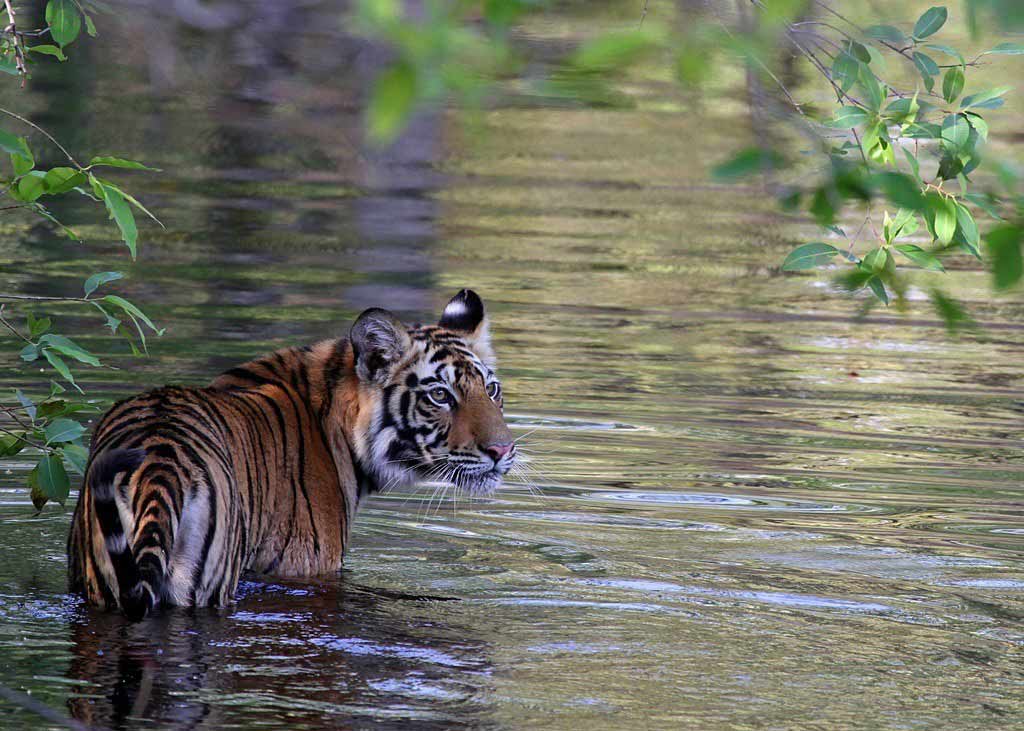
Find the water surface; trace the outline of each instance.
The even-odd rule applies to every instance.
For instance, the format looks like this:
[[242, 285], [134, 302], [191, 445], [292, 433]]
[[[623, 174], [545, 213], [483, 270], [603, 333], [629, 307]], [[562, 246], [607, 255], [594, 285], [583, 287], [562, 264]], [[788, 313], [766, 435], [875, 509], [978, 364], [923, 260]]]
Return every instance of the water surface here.
[[[655, 75], [632, 79], [635, 110], [600, 110], [515, 97], [479, 118], [480, 136], [454, 111], [423, 114], [394, 149], [376, 152], [359, 143], [359, 109], [381, 54], [343, 35], [334, 3], [312, 3], [288, 17], [267, 13], [243, 26], [276, 43], [247, 43], [246, 34], [198, 30], [157, 11], [138, 10], [103, 31], [121, 53], [45, 75], [18, 102], [77, 150], [137, 157], [166, 170], [159, 177], [129, 176], [168, 228], [145, 227], [138, 264], [129, 266], [101, 216], [71, 200], [61, 211], [89, 236], [84, 246], [56, 238], [46, 229], [7, 224], [0, 248], [5, 281], [24, 292], [74, 294], [87, 273], [122, 267], [132, 275], [120, 288], [169, 330], [137, 361], [73, 310], [58, 310], [59, 321], [120, 369], [81, 373], [96, 407], [159, 383], [205, 383], [221, 370], [272, 349], [342, 334], [362, 307], [386, 305], [410, 320], [429, 320], [464, 285], [481, 292], [490, 310], [511, 423], [529, 456], [530, 484], [511, 484], [491, 499], [470, 500], [434, 488], [374, 497], [361, 511], [343, 574], [316, 582], [247, 580], [236, 607], [219, 611], [169, 611], [136, 627], [66, 595], [64, 545], [72, 504], [35, 515], [23, 485], [30, 458], [6, 461], [0, 479], [0, 677], [53, 709], [104, 728], [421, 728], [986, 729], [1024, 726], [1024, 489], [1024, 307], [1018, 295], [992, 300], [985, 272], [963, 259], [944, 280], [971, 307], [984, 329], [949, 341], [916, 289], [913, 315], [877, 310], [859, 321], [856, 303], [829, 291], [825, 275], [782, 275], [778, 264], [793, 243], [817, 234], [809, 223], [785, 221], [760, 188], [710, 185], [705, 170], [750, 135], [739, 79], [692, 100]], [[563, 43], [583, 11], [574, 5], [524, 33], [536, 45]], [[0, 726], [40, 729], [37, 717], [0, 702]], [[0, 368], [4, 388], [23, 384], [28, 374], [13, 358]], [[995, 136], [1002, 153], [1020, 157], [1019, 140]], [[1001, 129], [1022, 110], [1014, 100]]]

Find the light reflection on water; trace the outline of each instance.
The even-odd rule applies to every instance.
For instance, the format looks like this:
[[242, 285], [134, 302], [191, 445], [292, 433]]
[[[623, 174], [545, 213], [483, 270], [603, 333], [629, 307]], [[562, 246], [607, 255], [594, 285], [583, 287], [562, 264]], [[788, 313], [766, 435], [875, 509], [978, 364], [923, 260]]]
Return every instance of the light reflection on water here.
[[[28, 96], [41, 118], [81, 147], [139, 157], [168, 171], [156, 179], [132, 178], [169, 225], [166, 232], [146, 228], [139, 261], [121, 291], [144, 304], [168, 332], [145, 361], [114, 361], [124, 370], [82, 374], [92, 396], [108, 401], [164, 382], [202, 383], [219, 371], [269, 349], [340, 334], [361, 307], [386, 304], [410, 319], [426, 318], [463, 285], [480, 290], [490, 307], [513, 428], [522, 438], [535, 489], [513, 485], [487, 500], [437, 491], [377, 496], [361, 512], [344, 575], [315, 582], [246, 582], [237, 607], [219, 611], [170, 611], [139, 627], [93, 611], [63, 592], [68, 511], [51, 506], [34, 518], [22, 486], [28, 459], [6, 461], [0, 480], [0, 666], [3, 682], [98, 726], [181, 728], [578, 728], [582, 725], [656, 728], [996, 728], [1024, 724], [1024, 592], [1021, 520], [1024, 310], [1014, 298], [991, 304], [984, 272], [967, 268], [949, 274], [956, 295], [970, 302], [987, 332], [950, 342], [925, 314], [877, 313], [858, 323], [850, 302], [826, 292], [814, 276], [782, 276], [776, 267], [791, 244], [812, 230], [780, 221], [759, 190], [711, 187], [703, 171], [747, 134], [746, 115], [727, 95], [706, 99], [701, 115], [512, 106], [484, 115], [484, 141], [463, 139], [452, 115], [427, 115], [393, 151], [372, 153], [353, 143], [371, 53], [337, 36], [333, 3], [309, 3], [287, 26], [289, 66], [232, 58], [214, 38], [192, 30], [110, 29], [130, 61], [147, 58], [137, 37], [159, 49], [154, 80], [117, 65], [94, 72], [91, 107], [56, 119], [48, 102], [74, 78], [57, 77]], [[82, 272], [109, 270], [121, 254], [97, 219], [85, 219], [90, 241], [73, 271], [54, 267], [70, 246], [39, 231], [13, 230], [0, 244], [5, 273], [26, 292], [77, 294]], [[184, 53], [207, 71], [165, 95], [167, 53]], [[0, 726], [38, 728], [38, 719], [0, 704]], [[119, 347], [88, 328], [81, 341], [105, 354]], [[0, 378], [20, 385], [24, 373], [10, 364]], [[128, 121], [121, 116], [127, 99], [143, 111]], [[70, 201], [66, 215], [81, 221], [86, 211]], [[68, 309], [60, 324], [84, 324]]]

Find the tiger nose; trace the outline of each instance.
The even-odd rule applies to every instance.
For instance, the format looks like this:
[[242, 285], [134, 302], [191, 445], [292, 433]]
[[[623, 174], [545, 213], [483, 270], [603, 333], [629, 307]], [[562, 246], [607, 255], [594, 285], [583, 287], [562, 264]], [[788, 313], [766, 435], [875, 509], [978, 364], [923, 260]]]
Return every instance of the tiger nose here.
[[505, 443], [495, 443], [482, 447], [483, 451], [487, 454], [497, 463], [513, 449], [514, 443], [512, 442], [507, 442]]

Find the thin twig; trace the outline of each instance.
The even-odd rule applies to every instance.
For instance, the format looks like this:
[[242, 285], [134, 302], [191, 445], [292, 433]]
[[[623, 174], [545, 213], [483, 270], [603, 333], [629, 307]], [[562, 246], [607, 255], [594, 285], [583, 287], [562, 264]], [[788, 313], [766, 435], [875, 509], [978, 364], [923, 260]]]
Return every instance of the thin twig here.
[[0, 324], [2, 324], [16, 336], [30, 344], [34, 344], [32, 340], [26, 337], [3, 316], [3, 309], [5, 305], [0, 304]]
[[8, 703], [26, 710], [46, 720], [48, 723], [77, 731], [89, 731], [96, 727], [91, 727], [76, 720], [65, 716], [46, 705], [25, 694], [0, 683], [0, 698], [5, 699]]
[[81, 170], [82, 166], [51, 134], [31, 121], [15, 113], [0, 107], [0, 112], [18, 120], [38, 131], [51, 141], [54, 145], [60, 149], [73, 164]]
[[73, 302], [80, 302], [91, 303], [94, 301], [86, 297], [57, 297], [47, 296], [25, 295], [17, 295], [4, 293], [0, 293], [0, 300], [34, 301]]
[[642, 8], [641, 16], [640, 18], [638, 27], [642, 28], [645, 19], [647, 15], [648, 10], [648, 6], [649, 0], [644, 0]]

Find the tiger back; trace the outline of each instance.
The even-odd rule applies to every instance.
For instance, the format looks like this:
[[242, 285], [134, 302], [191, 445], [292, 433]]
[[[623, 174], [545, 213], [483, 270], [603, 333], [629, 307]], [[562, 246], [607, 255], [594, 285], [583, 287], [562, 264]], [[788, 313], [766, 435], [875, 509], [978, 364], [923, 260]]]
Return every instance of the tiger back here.
[[68, 540], [70, 586], [98, 607], [119, 608], [130, 618], [139, 620], [160, 604], [189, 606], [222, 605], [232, 601], [242, 571], [281, 576], [311, 576], [339, 570], [360, 499], [386, 486], [408, 484], [420, 479], [444, 479], [473, 494], [488, 494], [497, 488], [515, 460], [515, 444], [502, 415], [503, 399], [483, 304], [475, 293], [465, 289], [450, 301], [437, 325], [408, 327], [384, 309], [365, 310], [346, 337], [276, 352], [226, 372], [206, 388], [165, 387], [116, 403], [94, 431], [89, 463]]

